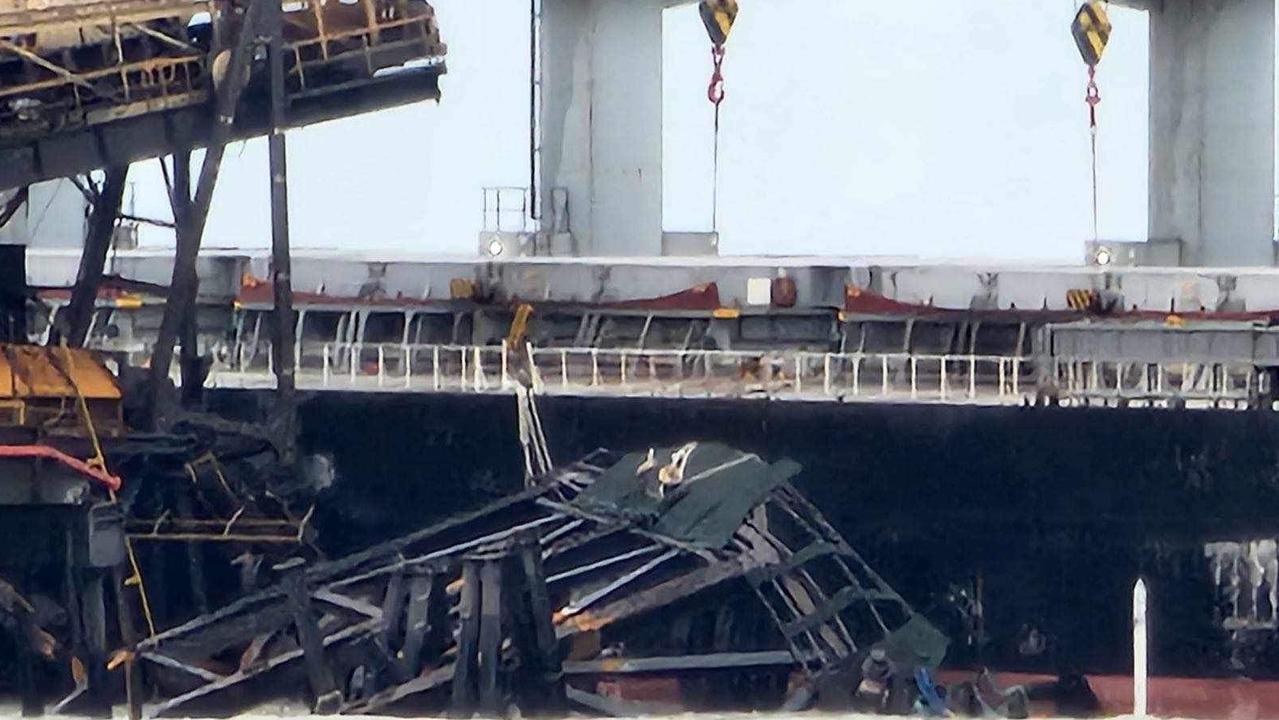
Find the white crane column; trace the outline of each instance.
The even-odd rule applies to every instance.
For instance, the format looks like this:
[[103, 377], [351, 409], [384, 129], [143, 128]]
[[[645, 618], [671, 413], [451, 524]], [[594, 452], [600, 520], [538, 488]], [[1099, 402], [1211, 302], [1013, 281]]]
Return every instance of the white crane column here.
[[1182, 266], [1253, 266], [1274, 264], [1275, 158], [1275, 0], [1161, 0], [1150, 3], [1149, 176], [1149, 237], [1153, 240], [1180, 240]]
[[540, 195], [544, 219], [552, 211], [551, 188], [567, 189], [569, 225], [578, 254], [612, 256], [650, 256], [662, 253], [662, 12], [668, 3], [663, 0], [543, 0], [541, 43], [542, 74]]

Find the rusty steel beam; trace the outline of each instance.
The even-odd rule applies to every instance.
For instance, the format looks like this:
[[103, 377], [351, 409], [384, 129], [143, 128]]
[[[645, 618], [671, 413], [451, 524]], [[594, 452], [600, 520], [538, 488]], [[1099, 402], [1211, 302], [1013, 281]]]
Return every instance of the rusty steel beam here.
[[784, 667], [796, 665], [792, 652], [785, 650], [767, 650], [769, 651], [736, 652], [633, 658], [610, 658], [575, 661], [568, 661], [563, 664], [563, 672], [568, 675], [608, 675], [695, 671], [753, 667]]
[[[195, 297], [193, 292], [186, 307], [183, 311], [183, 320], [180, 330], [181, 335], [179, 364], [182, 383], [182, 403], [188, 406], [195, 405], [199, 397], [203, 380], [199, 375], [198, 362], [198, 324], [196, 314]], [[191, 150], [183, 149], [173, 153], [172, 185], [170, 189], [170, 198], [175, 230], [186, 227], [192, 212], [190, 167]]]
[[283, 33], [283, 12], [278, 2], [271, 2], [269, 13], [270, 40], [268, 49], [270, 78], [271, 129], [269, 137], [269, 162], [272, 229], [272, 252], [271, 275], [274, 302], [273, 327], [274, 368], [277, 384], [277, 401], [275, 407], [278, 417], [283, 453], [282, 461], [287, 465], [293, 463], [295, 451], [296, 417], [294, 351], [295, 335], [292, 289], [287, 182], [286, 113], [287, 91], [285, 84]]
[[565, 705], [562, 659], [560, 655], [554, 625], [554, 605], [550, 596], [540, 543], [535, 537], [526, 536], [520, 539], [518, 554], [527, 593], [527, 606], [524, 610], [531, 632], [527, 642], [533, 646], [520, 651], [528, 655], [529, 666], [524, 692], [526, 701], [532, 700], [536, 703], [529, 709], [538, 714], [562, 713]]
[[458, 649], [454, 668], [450, 708], [452, 712], [469, 715], [474, 708], [476, 700], [472, 677], [478, 672], [477, 661], [481, 630], [481, 577], [480, 562], [468, 559], [463, 565], [462, 576], [462, 589], [458, 607], [459, 629], [457, 644]]
[[86, 340], [92, 320], [106, 260], [113, 240], [114, 230], [121, 205], [128, 175], [129, 164], [107, 167], [102, 188], [95, 198], [77, 274], [77, 278], [67, 310], [67, 320], [65, 325], [66, 343], [73, 347], [82, 347]]
[[202, 163], [193, 201], [176, 229], [177, 243], [169, 295], [151, 360], [146, 425], [152, 428], [156, 425], [160, 391], [168, 377], [177, 334], [197, 295], [198, 285], [196, 262], [207, 218], [226, 145], [231, 136], [240, 97], [247, 82], [250, 63], [257, 34], [262, 25], [262, 17], [267, 5], [274, 4], [274, 0], [251, 0], [244, 14], [243, 25], [233, 47], [225, 80], [217, 95], [216, 115], [210, 141]]
[[509, 591], [504, 587], [509, 579], [504, 571], [507, 558], [499, 556], [486, 559], [481, 562], [480, 573], [481, 596], [480, 605], [480, 628], [477, 665], [478, 710], [486, 717], [496, 717], [504, 710], [500, 683], [504, 626], [503, 619], [510, 611], [505, 606]]
[[324, 655], [324, 635], [319, 625], [319, 619], [312, 607], [311, 594], [306, 585], [304, 562], [301, 558], [294, 558], [276, 567], [277, 571], [283, 574], [283, 584], [295, 631], [303, 652], [303, 660], [309, 685], [315, 701], [313, 708], [314, 714], [334, 714], [340, 705], [341, 697], [331, 670], [327, 664]]
[[399, 669], [405, 678], [417, 676], [421, 664], [424, 649], [431, 653], [437, 652], [439, 647], [427, 647], [427, 630], [429, 626], [428, 620], [432, 604], [437, 605], [447, 601], [443, 597], [445, 589], [443, 583], [437, 581], [434, 573], [426, 572], [416, 572], [411, 577], [408, 584], [408, 594], [407, 613], [400, 653]]
[[105, 579], [103, 570], [94, 568], [82, 570], [79, 580], [78, 595], [80, 606], [88, 686], [84, 696], [87, 701], [83, 711], [89, 717], [110, 719], [112, 715], [109, 677], [106, 670], [107, 642], [107, 629], [105, 595]]
[[[124, 564], [117, 564], [111, 571], [111, 584], [116, 613], [120, 639], [126, 646], [134, 646], [142, 638], [134, 621], [138, 608], [127, 588], [128, 573]], [[131, 654], [125, 661], [125, 678], [126, 706], [129, 720], [141, 720], [142, 677]]]

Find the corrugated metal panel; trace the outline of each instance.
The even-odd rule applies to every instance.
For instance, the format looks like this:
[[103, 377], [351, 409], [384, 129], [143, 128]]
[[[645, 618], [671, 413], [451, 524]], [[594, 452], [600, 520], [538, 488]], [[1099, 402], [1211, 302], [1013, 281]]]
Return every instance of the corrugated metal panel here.
[[12, 367], [4, 353], [0, 351], [0, 398], [11, 398], [15, 397], [15, 385]]
[[0, 349], [0, 397], [15, 398], [75, 398], [77, 388], [87, 400], [119, 400], [121, 394], [113, 376], [92, 353], [84, 350], [8, 345]]
[[96, 354], [84, 350], [70, 350], [71, 361], [69, 369], [80, 391], [86, 399], [118, 400], [122, 398], [122, 394], [114, 376], [102, 363]]

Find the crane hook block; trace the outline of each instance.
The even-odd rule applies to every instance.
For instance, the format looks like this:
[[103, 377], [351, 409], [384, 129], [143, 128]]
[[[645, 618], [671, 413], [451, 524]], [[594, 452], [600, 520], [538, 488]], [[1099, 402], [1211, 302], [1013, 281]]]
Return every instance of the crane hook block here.
[[738, 0], [702, 0], [699, 4], [699, 11], [709, 37], [713, 45], [720, 46], [726, 42], [738, 13]]
[[1082, 5], [1076, 14], [1071, 27], [1071, 32], [1084, 62], [1091, 67], [1095, 67], [1100, 62], [1110, 36], [1112, 28], [1104, 3], [1100, 0], [1091, 0]]

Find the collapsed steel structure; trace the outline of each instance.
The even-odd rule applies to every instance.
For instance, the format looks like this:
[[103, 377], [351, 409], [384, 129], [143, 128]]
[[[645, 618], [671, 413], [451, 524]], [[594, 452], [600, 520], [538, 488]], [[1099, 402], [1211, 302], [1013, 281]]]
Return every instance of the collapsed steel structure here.
[[[128, 396], [102, 357], [82, 349], [0, 344], [0, 529], [0, 680], [22, 693], [24, 714], [41, 714], [47, 698], [62, 697], [58, 710], [108, 716], [117, 683], [106, 674], [106, 652], [235, 597], [204, 574], [214, 548], [255, 558], [282, 558], [311, 546], [310, 517], [314, 504], [303, 473], [279, 465], [283, 443], [268, 429], [231, 422], [194, 411], [177, 414], [166, 433], [140, 433], [130, 430]], [[174, 576], [164, 569], [184, 544], [184, 573]]]
[[[830, 679], [857, 665], [872, 644], [884, 646], [918, 666], [939, 663], [947, 642], [857, 554], [788, 481], [800, 468], [788, 460], [772, 463], [722, 445], [693, 443], [620, 457], [603, 450], [538, 478], [534, 486], [475, 511], [338, 560], [306, 565], [299, 559], [275, 566], [279, 582], [139, 643], [127, 655], [131, 711], [148, 717], [231, 711], [305, 687], [315, 712], [372, 713], [407, 707], [499, 714], [514, 706], [525, 712], [575, 706], [606, 714], [624, 714], [645, 706], [608, 678], [635, 671], [768, 671], [775, 683], [752, 683], [754, 697], [735, 698], [754, 707], [803, 702]], [[724, 705], [724, 699], [696, 698], [683, 679], [661, 698], [657, 708]]]

